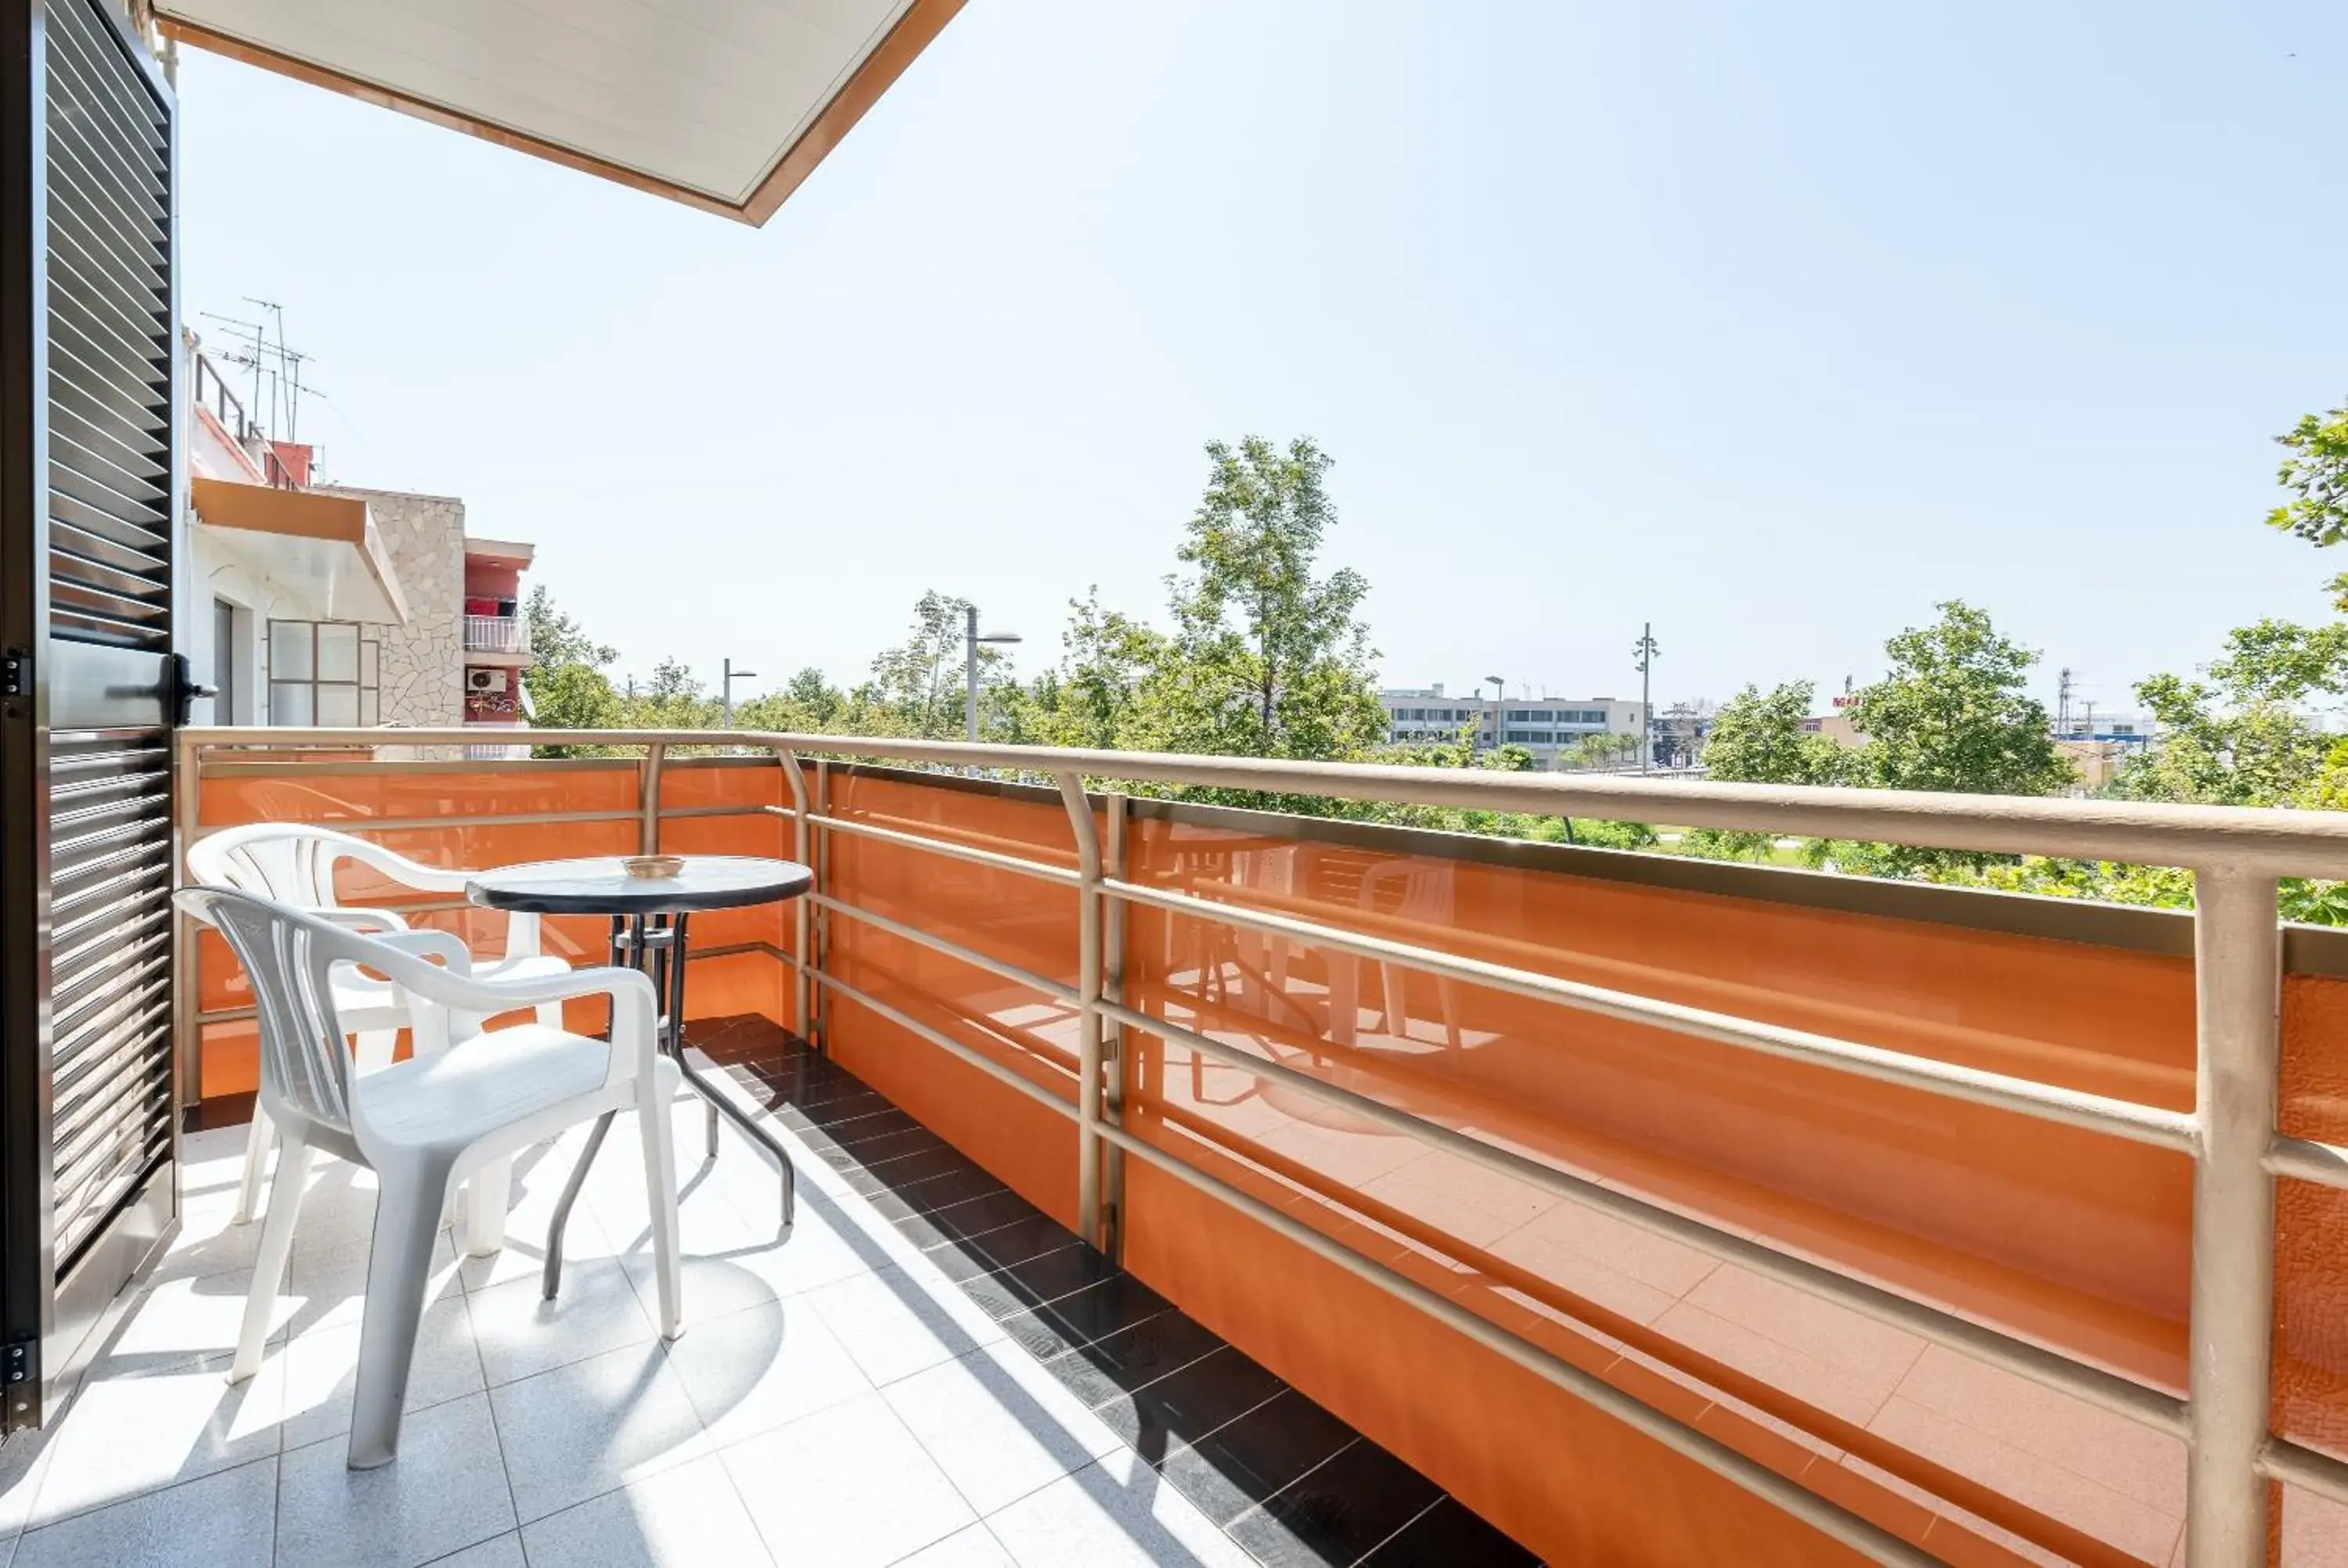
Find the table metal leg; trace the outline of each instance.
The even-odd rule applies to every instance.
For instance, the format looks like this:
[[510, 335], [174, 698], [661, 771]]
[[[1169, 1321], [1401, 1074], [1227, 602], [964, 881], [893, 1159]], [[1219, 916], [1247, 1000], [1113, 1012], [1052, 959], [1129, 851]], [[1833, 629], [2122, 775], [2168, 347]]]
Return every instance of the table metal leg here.
[[545, 1254], [542, 1280], [543, 1298], [551, 1302], [558, 1295], [562, 1256], [562, 1241], [567, 1221], [587, 1175], [617, 1112], [606, 1112], [597, 1118], [580, 1157], [567, 1181], [552, 1215]]
[[[680, 912], [662, 928], [652, 928], [646, 917], [613, 917], [611, 941], [613, 964], [629, 962], [651, 977], [666, 1012], [658, 1031], [658, 1047], [675, 1062], [686, 1085], [705, 1102], [706, 1156], [716, 1158], [720, 1117], [731, 1121], [743, 1135], [767, 1151], [778, 1164], [782, 1184], [782, 1225], [787, 1228], [795, 1221], [796, 1172], [787, 1149], [688, 1061], [684, 1048], [685, 989], [687, 917]], [[554, 1300], [559, 1288], [562, 1235], [572, 1204], [601, 1147], [613, 1115], [608, 1112], [598, 1121], [568, 1182], [551, 1222], [543, 1280], [544, 1299]]]

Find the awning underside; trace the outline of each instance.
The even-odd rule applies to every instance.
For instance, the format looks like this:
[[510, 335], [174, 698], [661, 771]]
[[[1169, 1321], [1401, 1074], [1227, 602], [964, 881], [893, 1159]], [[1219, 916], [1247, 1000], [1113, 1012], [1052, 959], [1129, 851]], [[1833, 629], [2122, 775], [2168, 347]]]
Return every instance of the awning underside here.
[[963, 3], [959, 0], [160, 0], [154, 8], [163, 30], [181, 40], [754, 223], [763, 222]]

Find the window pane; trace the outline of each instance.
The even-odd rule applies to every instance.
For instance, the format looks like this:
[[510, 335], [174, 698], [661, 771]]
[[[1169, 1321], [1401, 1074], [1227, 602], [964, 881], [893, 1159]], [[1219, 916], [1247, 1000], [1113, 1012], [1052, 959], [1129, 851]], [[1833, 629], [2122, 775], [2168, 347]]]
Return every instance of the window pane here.
[[369, 636], [361, 642], [359, 681], [364, 687], [372, 689], [379, 686], [379, 641]]
[[270, 671], [273, 681], [306, 681], [313, 678], [312, 628], [309, 622], [273, 620], [270, 627]]
[[317, 723], [323, 726], [349, 727], [359, 723], [358, 689], [355, 685], [322, 683], [316, 687], [316, 704]]
[[379, 724], [378, 711], [378, 693], [373, 687], [365, 687], [360, 692], [360, 724], [371, 727]]
[[311, 702], [312, 688], [307, 683], [287, 682], [273, 682], [271, 689], [270, 713], [272, 724], [283, 725], [310, 725], [313, 722]]
[[321, 623], [317, 629], [317, 669], [315, 677], [318, 681], [355, 683], [359, 678], [357, 627], [350, 623]]

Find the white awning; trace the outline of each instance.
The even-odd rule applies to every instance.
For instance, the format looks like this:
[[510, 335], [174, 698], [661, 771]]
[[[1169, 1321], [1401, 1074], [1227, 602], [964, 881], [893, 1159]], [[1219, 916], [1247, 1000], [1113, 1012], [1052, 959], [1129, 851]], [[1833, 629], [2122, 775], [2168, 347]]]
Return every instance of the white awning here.
[[255, 574], [299, 596], [304, 618], [396, 625], [407, 623], [408, 611], [386, 550], [364, 500], [199, 477], [191, 480], [191, 498], [202, 540]]
[[188, 43], [752, 223], [763, 223], [958, 10], [963, 0], [156, 0], [153, 9], [165, 34]]

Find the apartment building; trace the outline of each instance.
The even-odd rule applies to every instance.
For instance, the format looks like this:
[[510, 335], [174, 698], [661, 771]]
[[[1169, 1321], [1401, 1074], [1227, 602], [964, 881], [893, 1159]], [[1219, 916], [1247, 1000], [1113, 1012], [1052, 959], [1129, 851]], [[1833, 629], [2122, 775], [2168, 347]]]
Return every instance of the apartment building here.
[[1643, 729], [1640, 702], [1604, 697], [1583, 699], [1543, 698], [1489, 699], [1479, 695], [1447, 695], [1440, 683], [1425, 688], [1384, 690], [1379, 694], [1388, 717], [1390, 739], [1396, 743], [1447, 742], [1455, 739], [1463, 729], [1472, 729], [1474, 746], [1479, 751], [1504, 744], [1521, 746], [1533, 753], [1538, 766], [1549, 770], [1566, 764], [1591, 734], [1620, 735], [1630, 760], [1635, 760], [1635, 741]]
[[[214, 695], [198, 705], [198, 722], [316, 727], [512, 727], [527, 720], [520, 676], [532, 661], [520, 580], [535, 556], [531, 544], [468, 537], [465, 503], [458, 497], [314, 483], [314, 447], [264, 435], [189, 333], [183, 336], [193, 405], [190, 412], [186, 591], [206, 612], [191, 617], [185, 651]], [[491, 756], [505, 748], [467, 748]]]

